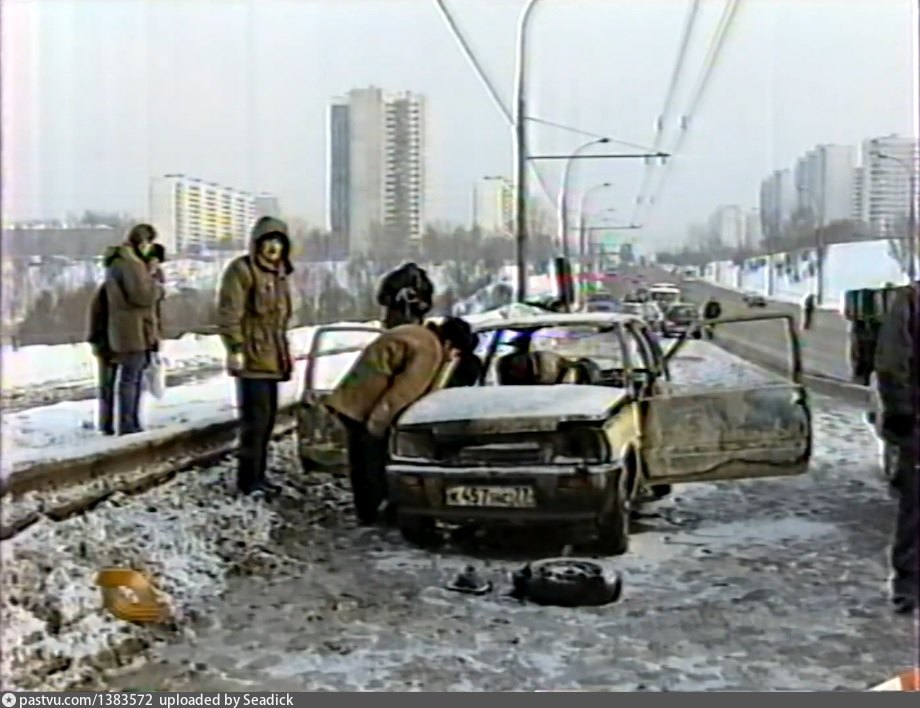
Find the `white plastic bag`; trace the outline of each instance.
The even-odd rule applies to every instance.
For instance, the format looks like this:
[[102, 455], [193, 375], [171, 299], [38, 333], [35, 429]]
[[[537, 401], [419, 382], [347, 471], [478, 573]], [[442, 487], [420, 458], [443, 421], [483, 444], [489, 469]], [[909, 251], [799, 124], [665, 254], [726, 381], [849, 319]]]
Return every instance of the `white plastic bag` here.
[[144, 372], [144, 384], [146, 391], [157, 399], [161, 399], [165, 393], [166, 387], [166, 368], [164, 362], [158, 353], [155, 352], [151, 354], [149, 363]]

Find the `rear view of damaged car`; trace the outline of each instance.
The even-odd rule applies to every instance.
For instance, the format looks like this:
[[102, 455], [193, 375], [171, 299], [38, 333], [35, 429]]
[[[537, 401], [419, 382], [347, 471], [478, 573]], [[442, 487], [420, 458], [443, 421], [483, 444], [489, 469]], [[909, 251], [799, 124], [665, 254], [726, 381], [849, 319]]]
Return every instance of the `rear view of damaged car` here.
[[394, 435], [388, 474], [391, 498], [399, 510], [401, 530], [412, 541], [423, 541], [430, 532], [433, 519], [457, 523], [480, 522], [516, 523], [561, 522], [585, 525], [596, 531], [600, 545], [612, 554], [626, 551], [629, 491], [623, 488], [626, 479], [610, 440], [608, 423], [626, 401], [623, 390], [561, 383], [549, 390], [543, 386], [502, 386], [444, 390], [426, 397], [403, 416]]

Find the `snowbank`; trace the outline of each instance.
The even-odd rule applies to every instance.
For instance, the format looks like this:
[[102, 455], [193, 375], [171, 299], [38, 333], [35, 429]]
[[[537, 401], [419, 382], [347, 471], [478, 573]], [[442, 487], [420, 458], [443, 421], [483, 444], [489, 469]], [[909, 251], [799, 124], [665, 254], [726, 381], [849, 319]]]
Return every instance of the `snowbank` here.
[[[146, 429], [144, 433], [123, 437], [105, 437], [94, 429], [96, 400], [68, 401], [11, 413], [4, 416], [0, 437], [3, 453], [0, 463], [0, 476], [5, 477], [19, 467], [51, 461], [78, 458], [146, 440], [153, 441], [170, 437], [182, 431], [236, 418], [236, 397], [234, 380], [224, 374], [217, 374], [202, 381], [168, 388], [160, 401], [146, 395], [142, 407], [142, 422]], [[355, 352], [339, 354], [322, 359], [317, 371], [318, 386], [330, 389], [359, 354]], [[304, 383], [306, 361], [300, 359], [295, 364], [295, 371], [290, 381], [281, 384], [279, 395], [281, 406], [297, 401]], [[376, 336], [372, 333], [346, 332], [332, 334], [321, 342], [320, 352], [336, 348], [365, 344]], [[304, 357], [312, 344], [315, 327], [296, 331], [291, 341], [296, 356]]]
[[[804, 249], [796, 251], [749, 259], [738, 265], [730, 261], [711, 262], [701, 269], [700, 277], [709, 282], [728, 288], [761, 293], [768, 297], [781, 301], [798, 303], [808, 294], [816, 292], [818, 267], [816, 249]], [[886, 283], [902, 284], [907, 281], [906, 270], [895, 255], [890, 241], [876, 240], [832, 245], [826, 249], [822, 282], [825, 307], [839, 309], [844, 290], [880, 286]]]

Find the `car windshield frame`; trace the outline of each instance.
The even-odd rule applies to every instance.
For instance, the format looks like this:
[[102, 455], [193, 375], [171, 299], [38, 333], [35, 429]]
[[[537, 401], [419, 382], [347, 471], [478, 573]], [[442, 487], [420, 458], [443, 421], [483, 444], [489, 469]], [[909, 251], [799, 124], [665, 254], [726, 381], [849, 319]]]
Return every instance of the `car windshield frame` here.
[[[493, 371], [496, 358], [504, 355], [498, 351], [500, 347], [510, 345], [504, 336], [514, 333], [527, 340], [527, 351], [553, 351], [549, 349], [534, 349], [532, 345], [533, 333], [558, 329], [596, 329], [598, 334], [611, 334], [618, 350], [610, 359], [616, 361], [618, 365], [611, 368], [622, 369], [627, 376], [631, 376], [635, 368], [635, 359], [644, 371], [646, 367], [645, 356], [639, 348], [635, 353], [630, 351], [626, 329], [627, 323], [615, 321], [600, 323], [575, 322], [543, 323], [532, 325], [522, 324], [492, 327], [480, 332], [480, 346], [485, 346], [485, 351], [480, 354], [477, 347], [477, 356], [481, 357], [483, 368], [482, 373], [474, 387], [483, 386], [500, 386], [494, 379]], [[573, 359], [582, 358], [556, 351], [562, 356]], [[585, 358], [593, 357], [581, 355]]]

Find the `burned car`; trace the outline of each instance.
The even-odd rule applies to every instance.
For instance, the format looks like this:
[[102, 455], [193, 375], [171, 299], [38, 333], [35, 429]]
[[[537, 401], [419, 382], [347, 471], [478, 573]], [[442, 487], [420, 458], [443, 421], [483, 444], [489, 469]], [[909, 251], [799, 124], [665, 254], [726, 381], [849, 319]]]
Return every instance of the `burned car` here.
[[[396, 507], [400, 529], [411, 542], [427, 539], [438, 522], [461, 524], [571, 524], [590, 527], [603, 550], [614, 555], [628, 550], [629, 508], [640, 498], [678, 483], [802, 474], [807, 470], [811, 449], [811, 425], [807, 395], [799, 380], [801, 368], [796, 346], [791, 349], [792, 375], [773, 384], [721, 390], [672, 382], [669, 362], [685, 341], [683, 337], [665, 354], [643, 320], [629, 315], [600, 313], [592, 314], [550, 314], [484, 324], [478, 327], [483, 374], [475, 386], [432, 391], [407, 409], [395, 423], [387, 472], [390, 500]], [[314, 410], [323, 385], [308, 378], [303, 411]], [[714, 321], [785, 319], [793, 338], [792, 318], [782, 314]], [[570, 364], [540, 370], [542, 359]], [[305, 440], [315, 432], [303, 430]]]

